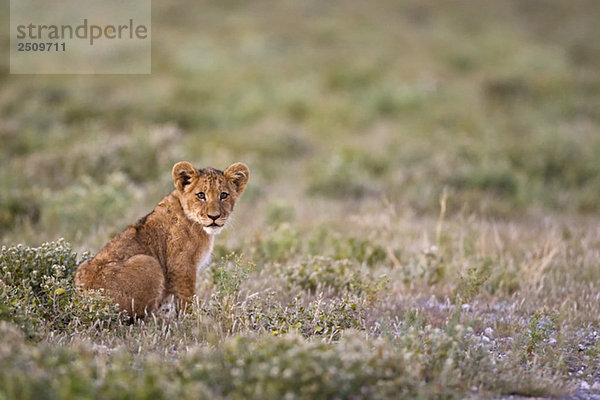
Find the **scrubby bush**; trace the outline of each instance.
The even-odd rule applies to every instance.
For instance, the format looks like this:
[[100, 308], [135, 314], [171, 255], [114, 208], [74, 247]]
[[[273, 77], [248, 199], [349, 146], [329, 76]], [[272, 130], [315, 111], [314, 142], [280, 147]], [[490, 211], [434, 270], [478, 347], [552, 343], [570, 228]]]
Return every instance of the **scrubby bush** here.
[[324, 292], [330, 294], [341, 295], [345, 293], [350, 293], [357, 296], [365, 296], [372, 297], [385, 287], [386, 279], [384, 275], [375, 278], [371, 277], [370, 271], [359, 263], [348, 259], [335, 260], [327, 257], [317, 256], [297, 263], [289, 263], [279, 266], [275, 269], [274, 274], [282, 278], [288, 285], [288, 291], [297, 287], [312, 294]]
[[428, 327], [418, 328], [402, 324], [393, 328], [390, 336], [374, 338], [363, 332], [348, 330], [334, 342], [316, 337], [308, 339], [296, 334], [277, 336], [267, 335], [251, 336], [239, 335], [225, 339], [215, 346], [197, 345], [171, 357], [136, 355], [122, 349], [78, 344], [68, 347], [27, 343], [19, 329], [0, 320], [0, 398], [41, 399], [65, 398], [232, 399], [328, 398], [351, 399], [374, 398], [465, 398], [465, 393], [474, 392], [483, 397], [504, 391], [542, 396], [552, 393], [560, 385], [551, 378], [511, 364], [497, 365], [498, 356], [490, 344], [460, 325], [445, 330]]
[[302, 289], [315, 293], [330, 288], [337, 292], [343, 291], [358, 292], [362, 291], [363, 279], [359, 269], [348, 260], [333, 260], [323, 257], [314, 257], [309, 260], [300, 263], [283, 266], [278, 270], [290, 285], [297, 285]]
[[249, 330], [277, 336], [293, 331], [297, 331], [306, 337], [317, 335], [337, 339], [342, 331], [346, 329], [365, 329], [366, 304], [362, 299], [354, 297], [327, 299], [318, 298], [313, 300], [307, 301], [298, 297], [287, 303], [283, 303], [276, 299], [274, 293], [270, 292], [260, 296], [253, 296], [242, 300], [220, 299], [214, 294], [209, 298], [198, 303], [194, 311], [198, 318], [206, 320], [221, 334], [239, 334]]
[[33, 345], [26, 342], [19, 330], [0, 320], [0, 335], [3, 339], [0, 343], [0, 398], [41, 400], [63, 398], [70, 399], [121, 398], [158, 399], [180, 398], [185, 399], [215, 399], [201, 382], [191, 382], [178, 377], [171, 362], [152, 357], [137, 360], [125, 351], [112, 351], [103, 347], [91, 346], [82, 343], [68, 347], [51, 346], [47, 344]]
[[0, 252], [0, 319], [15, 323], [30, 337], [38, 337], [49, 331], [62, 330], [83, 324], [103, 327], [118, 319], [117, 307], [99, 293], [90, 292], [83, 294], [74, 287], [73, 281], [75, 270], [80, 261], [68, 242], [61, 239], [56, 242], [46, 243], [36, 248], [20, 245], [9, 247], [3, 246]]
[[240, 399], [276, 399], [288, 397], [302, 399], [327, 398], [352, 399], [369, 398], [463, 398], [467, 392], [474, 391], [483, 395], [505, 385], [513, 390], [526, 393], [525, 385], [532, 382], [538, 395], [547, 394], [549, 379], [528, 372], [504, 370], [505, 376], [494, 375], [495, 364], [493, 351], [489, 345], [463, 327], [459, 326], [451, 330], [434, 329], [429, 327], [418, 329], [401, 327], [391, 339], [369, 337], [364, 333], [350, 330], [343, 334], [337, 343], [332, 343], [316, 340], [306, 340], [293, 334], [275, 338], [264, 336], [255, 338], [235, 337], [228, 340], [215, 350], [203, 347], [193, 350], [181, 361], [187, 377], [206, 382], [211, 389], [227, 398]]
[[221, 299], [227, 296], [233, 295], [239, 290], [240, 286], [256, 268], [256, 265], [247, 259], [242, 255], [237, 255], [234, 253], [230, 253], [213, 264], [210, 269], [211, 281], [214, 288], [214, 294]]
[[354, 335], [335, 345], [318, 342], [307, 342], [296, 336], [285, 336], [278, 339], [260, 338], [255, 340], [244, 338], [236, 338], [229, 341], [217, 351], [211, 352], [202, 349], [190, 355], [186, 362], [190, 366], [189, 374], [195, 379], [211, 382], [211, 386], [215, 388], [226, 397], [236, 399], [275, 399], [288, 397], [302, 399], [327, 398], [389, 398], [396, 396], [415, 394], [419, 381], [414, 379], [413, 370], [409, 369], [398, 352], [394, 352], [388, 344], [384, 342], [369, 344], [360, 336]]
[[[320, 335], [337, 338], [343, 329], [356, 328], [365, 329], [366, 300], [363, 295], [376, 291], [366, 282], [360, 282], [361, 287], [354, 290], [344, 289], [344, 277], [337, 283], [334, 276], [329, 276], [329, 282], [332, 286], [341, 290], [338, 297], [324, 299], [322, 295], [312, 299], [303, 298], [301, 290], [291, 301], [282, 301], [273, 289], [250, 294], [245, 294], [239, 290], [245, 281], [257, 267], [243, 257], [232, 254], [221, 259], [211, 267], [209, 288], [201, 288], [204, 296], [195, 302], [192, 311], [196, 318], [209, 321], [209, 325], [215, 326], [220, 333], [231, 334], [250, 330], [273, 335], [281, 335], [293, 330], [300, 332], [303, 336]], [[287, 292], [294, 286], [303, 284], [295, 281], [291, 275], [287, 276], [285, 272], [274, 272], [282, 277], [282, 282], [287, 282], [290, 286], [282, 289]], [[319, 287], [323, 290], [326, 286]]]

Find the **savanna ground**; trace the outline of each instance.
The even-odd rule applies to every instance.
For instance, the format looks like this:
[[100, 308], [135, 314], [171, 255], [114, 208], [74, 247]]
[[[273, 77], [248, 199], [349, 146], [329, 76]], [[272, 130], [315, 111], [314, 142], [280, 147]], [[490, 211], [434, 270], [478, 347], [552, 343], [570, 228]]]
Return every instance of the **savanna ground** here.
[[[101, 398], [277, 399], [282, 398], [498, 398], [510, 395], [553, 397], [578, 395], [591, 397], [600, 387], [600, 104], [600, 5], [597, 1], [397, 2], [330, 1], [185, 2], [178, 0], [153, 4], [153, 67], [151, 76], [9, 76], [7, 56], [0, 59], [0, 233], [3, 246], [0, 256], [0, 399]], [[147, 213], [172, 188], [170, 169], [179, 159], [222, 168], [237, 160], [248, 164], [253, 175], [228, 230], [218, 237], [212, 267], [205, 272], [194, 307], [186, 316], [161, 315], [129, 323], [100, 295], [79, 296], [71, 283], [75, 266], [128, 224]], [[0, 46], [8, 55], [7, 28]], [[0, 19], [7, 26], [8, 4]]]

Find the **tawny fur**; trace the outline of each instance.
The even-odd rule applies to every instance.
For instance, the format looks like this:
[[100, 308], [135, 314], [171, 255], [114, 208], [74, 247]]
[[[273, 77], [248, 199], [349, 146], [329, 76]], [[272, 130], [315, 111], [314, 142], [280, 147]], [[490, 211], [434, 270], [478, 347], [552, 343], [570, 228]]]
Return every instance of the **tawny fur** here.
[[164, 299], [174, 296], [180, 309], [188, 304], [195, 291], [197, 269], [207, 265], [213, 247], [214, 235], [220, 232], [234, 208], [236, 202], [245, 189], [249, 176], [249, 168], [241, 163], [236, 163], [227, 168], [224, 172], [210, 168], [198, 169], [188, 162], [178, 162], [173, 168], [174, 191], [160, 201], [153, 211], [109, 242], [93, 259], [83, 262], [76, 271], [75, 284], [84, 289], [103, 289], [112, 300], [131, 315], [139, 315], [156, 310]]

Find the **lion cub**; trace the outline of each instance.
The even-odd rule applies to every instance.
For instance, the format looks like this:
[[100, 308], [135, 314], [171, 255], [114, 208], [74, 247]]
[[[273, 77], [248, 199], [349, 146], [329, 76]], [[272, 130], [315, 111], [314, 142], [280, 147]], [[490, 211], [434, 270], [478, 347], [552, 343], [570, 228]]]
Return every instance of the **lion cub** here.
[[123, 309], [133, 316], [155, 311], [167, 297], [174, 295], [180, 308], [187, 305], [195, 291], [197, 271], [208, 265], [213, 247], [214, 236], [220, 232], [234, 208], [235, 203], [244, 191], [249, 177], [249, 169], [244, 163], [235, 163], [223, 171], [210, 168], [198, 169], [188, 162], [180, 162], [174, 165], [172, 172], [175, 190], [161, 200], [154, 210], [109, 242], [93, 259], [84, 262], [76, 269], [75, 284], [84, 289], [103, 289], [108, 296]]

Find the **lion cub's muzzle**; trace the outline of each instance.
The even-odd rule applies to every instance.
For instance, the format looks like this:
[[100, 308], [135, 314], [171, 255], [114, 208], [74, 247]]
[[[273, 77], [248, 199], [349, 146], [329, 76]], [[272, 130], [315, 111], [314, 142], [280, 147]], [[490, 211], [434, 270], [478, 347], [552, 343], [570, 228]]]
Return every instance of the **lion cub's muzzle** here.
[[216, 234], [220, 232], [224, 226], [227, 220], [227, 217], [218, 213], [213, 214], [208, 214], [204, 216], [201, 220], [204, 229], [207, 233], [212, 234]]
[[211, 220], [212, 220], [212, 223], [209, 224], [209, 226], [220, 226], [217, 224], [217, 220], [222, 216], [219, 214], [214, 215], [208, 214], [207, 213], [207, 217]]

